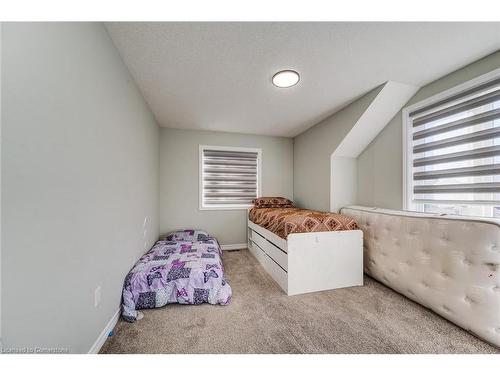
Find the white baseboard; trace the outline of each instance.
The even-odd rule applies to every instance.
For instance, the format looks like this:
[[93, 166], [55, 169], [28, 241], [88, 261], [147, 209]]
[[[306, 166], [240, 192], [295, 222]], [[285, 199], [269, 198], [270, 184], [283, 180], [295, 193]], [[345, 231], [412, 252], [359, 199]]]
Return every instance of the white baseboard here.
[[100, 349], [104, 344], [109, 334], [114, 328], [118, 321], [120, 315], [121, 309], [122, 308], [118, 308], [118, 309], [100, 334], [97, 339], [89, 350], [87, 354], [98, 354]]
[[240, 244], [233, 244], [221, 245], [222, 250], [234, 250], [245, 249], [249, 246], [248, 245], [247, 243], [242, 243]]

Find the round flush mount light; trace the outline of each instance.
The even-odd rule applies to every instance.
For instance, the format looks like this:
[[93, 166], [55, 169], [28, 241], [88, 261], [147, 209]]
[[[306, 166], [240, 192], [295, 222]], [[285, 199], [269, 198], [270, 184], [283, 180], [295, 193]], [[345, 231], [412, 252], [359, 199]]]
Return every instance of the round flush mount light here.
[[284, 70], [278, 72], [272, 77], [272, 81], [274, 85], [280, 88], [286, 88], [291, 87], [295, 85], [299, 82], [300, 78], [299, 74], [295, 71], [291, 70]]

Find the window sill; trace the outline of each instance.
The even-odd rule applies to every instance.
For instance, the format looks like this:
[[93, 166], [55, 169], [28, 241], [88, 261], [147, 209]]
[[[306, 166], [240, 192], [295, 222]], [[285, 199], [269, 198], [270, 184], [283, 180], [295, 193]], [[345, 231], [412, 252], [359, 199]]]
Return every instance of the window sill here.
[[254, 206], [250, 205], [247, 205], [245, 206], [218, 206], [204, 207], [200, 206], [199, 209], [201, 211], [221, 211], [240, 210], [247, 210]]

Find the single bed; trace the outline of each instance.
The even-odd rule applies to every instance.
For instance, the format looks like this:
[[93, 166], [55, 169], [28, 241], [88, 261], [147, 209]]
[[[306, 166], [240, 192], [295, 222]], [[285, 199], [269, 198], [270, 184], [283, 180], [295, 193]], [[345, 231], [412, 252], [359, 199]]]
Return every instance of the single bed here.
[[261, 208], [257, 207], [252, 207], [249, 212], [249, 219], [256, 224], [265, 228], [286, 240], [289, 234], [298, 233], [336, 231], [353, 230], [359, 229], [354, 219], [348, 216], [336, 213], [324, 212], [293, 207], [265, 207]]
[[266, 270], [287, 294], [291, 295], [358, 285], [363, 285], [363, 236], [354, 219], [345, 215], [294, 208], [293, 202], [281, 197], [263, 197], [255, 200], [253, 208], [248, 211], [248, 248]]
[[127, 276], [125, 280], [123, 289], [122, 316], [126, 321], [133, 322], [137, 317], [137, 310], [161, 307], [169, 303], [194, 304], [207, 303], [225, 305], [229, 304], [232, 294], [231, 288], [225, 279], [222, 258], [222, 250], [217, 240], [203, 231], [197, 230], [182, 230], [167, 235], [164, 240], [158, 241], [149, 252], [142, 256]]

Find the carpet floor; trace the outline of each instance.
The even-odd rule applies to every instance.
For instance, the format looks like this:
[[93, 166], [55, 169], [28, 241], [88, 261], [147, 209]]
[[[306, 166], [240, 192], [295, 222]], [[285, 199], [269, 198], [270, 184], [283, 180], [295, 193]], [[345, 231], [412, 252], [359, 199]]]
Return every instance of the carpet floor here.
[[168, 305], [160, 309], [144, 310], [144, 318], [132, 324], [120, 320], [115, 328], [115, 335], [108, 338], [100, 353], [499, 353], [500, 351], [432, 312], [366, 276], [364, 286], [340, 289], [287, 297], [247, 250], [225, 252], [223, 259], [227, 278], [233, 290], [233, 299], [229, 306], [215, 306], [207, 304], [195, 306], [181, 305]]

